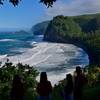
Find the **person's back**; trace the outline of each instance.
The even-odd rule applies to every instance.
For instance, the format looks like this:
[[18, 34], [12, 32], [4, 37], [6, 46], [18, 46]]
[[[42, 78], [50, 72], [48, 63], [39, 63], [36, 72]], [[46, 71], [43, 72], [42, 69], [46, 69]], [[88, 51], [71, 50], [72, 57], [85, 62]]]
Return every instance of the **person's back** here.
[[18, 75], [14, 75], [16, 76], [14, 77], [11, 91], [11, 100], [23, 100], [24, 94], [24, 85], [21, 80], [21, 79]]
[[52, 91], [52, 87], [50, 81], [47, 80], [47, 77], [46, 72], [42, 72], [40, 78], [40, 83], [38, 83], [37, 88], [37, 92], [39, 95], [39, 100], [50, 100], [52, 98], [50, 96]]
[[66, 79], [67, 83], [64, 90], [65, 94], [65, 98], [63, 99], [68, 100], [73, 100], [73, 84], [72, 75], [71, 74], [67, 74], [67, 75]]
[[82, 71], [80, 67], [78, 67], [80, 66], [76, 67], [76, 72], [77, 76], [76, 74], [75, 78], [74, 82], [75, 80], [74, 85], [74, 100], [82, 100], [82, 94], [84, 85], [86, 81], [86, 79], [84, 75], [83, 73], [82, 75]]

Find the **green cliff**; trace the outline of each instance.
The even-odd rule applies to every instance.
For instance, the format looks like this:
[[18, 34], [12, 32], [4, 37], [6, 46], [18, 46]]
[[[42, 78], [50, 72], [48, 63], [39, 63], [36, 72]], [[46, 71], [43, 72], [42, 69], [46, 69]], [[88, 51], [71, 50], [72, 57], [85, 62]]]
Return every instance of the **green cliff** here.
[[89, 56], [90, 64], [100, 65], [100, 44], [99, 46], [100, 40], [100, 14], [91, 14], [93, 15], [89, 15], [73, 16], [69, 17], [60, 15], [61, 16], [57, 16], [53, 18], [48, 25], [47, 29], [44, 35], [44, 40], [56, 42], [60, 42], [71, 43], [76, 45], [82, 48], [86, 51]]

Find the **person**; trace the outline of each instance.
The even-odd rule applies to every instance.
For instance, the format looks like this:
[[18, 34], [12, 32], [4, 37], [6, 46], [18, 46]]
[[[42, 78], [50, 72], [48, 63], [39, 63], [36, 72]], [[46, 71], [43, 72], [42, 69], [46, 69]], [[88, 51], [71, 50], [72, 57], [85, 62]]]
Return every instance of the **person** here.
[[71, 74], [67, 74], [66, 77], [66, 82], [67, 82], [65, 86], [64, 91], [65, 97], [64, 95], [64, 100], [73, 100], [73, 82], [72, 75]]
[[85, 76], [82, 72], [82, 70], [80, 66], [77, 66], [76, 69], [74, 79], [74, 100], [82, 100], [82, 98], [83, 88], [86, 83], [87, 80]]
[[46, 72], [41, 72], [40, 77], [40, 81], [37, 86], [37, 92], [39, 95], [38, 100], [51, 100], [52, 86], [50, 82], [51, 81], [48, 81]]
[[24, 96], [24, 90], [25, 92], [24, 83], [22, 79], [19, 75], [15, 75], [13, 80], [11, 92], [11, 100], [23, 100]]

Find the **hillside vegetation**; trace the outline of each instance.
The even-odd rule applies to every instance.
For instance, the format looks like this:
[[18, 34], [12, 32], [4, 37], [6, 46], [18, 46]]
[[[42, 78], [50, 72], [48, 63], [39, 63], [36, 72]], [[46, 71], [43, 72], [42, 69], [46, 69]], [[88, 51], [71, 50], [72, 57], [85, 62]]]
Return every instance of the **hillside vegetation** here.
[[99, 46], [100, 42], [100, 14], [93, 14], [91, 15], [87, 15], [75, 16], [71, 17], [63, 16], [62, 15], [54, 17], [53, 20], [51, 20], [47, 28], [44, 36], [44, 40], [50, 41], [59, 42], [71, 43], [76, 45], [82, 48], [86, 51], [89, 56], [90, 64], [100, 65], [100, 44]]

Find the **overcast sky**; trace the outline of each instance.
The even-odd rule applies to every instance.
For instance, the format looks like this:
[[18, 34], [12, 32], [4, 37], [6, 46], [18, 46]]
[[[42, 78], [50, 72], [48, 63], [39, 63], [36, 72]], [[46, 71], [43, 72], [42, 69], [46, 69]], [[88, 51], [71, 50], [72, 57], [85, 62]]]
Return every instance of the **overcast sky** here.
[[31, 28], [31, 26], [37, 23], [45, 20], [49, 20], [53, 18], [54, 16], [59, 15], [63, 15], [70, 16], [86, 14], [93, 13], [99, 13], [100, 11], [100, 0], [57, 0], [57, 1], [53, 6], [52, 8], [46, 8], [45, 5], [39, 3], [39, 0], [22, 0], [22, 2], [17, 6], [19, 7], [13, 7], [10, 3], [6, 2], [5, 3], [3, 6], [0, 6], [0, 28], [21, 28], [19, 29]]

